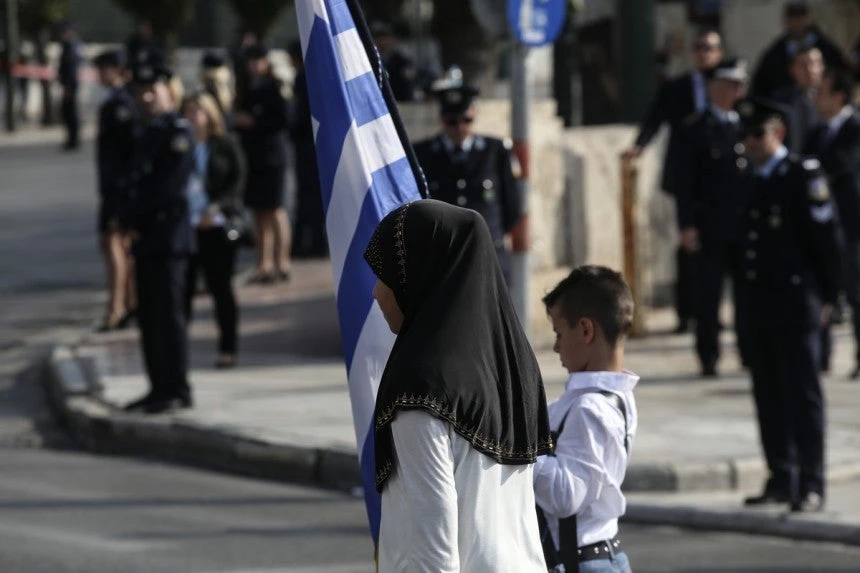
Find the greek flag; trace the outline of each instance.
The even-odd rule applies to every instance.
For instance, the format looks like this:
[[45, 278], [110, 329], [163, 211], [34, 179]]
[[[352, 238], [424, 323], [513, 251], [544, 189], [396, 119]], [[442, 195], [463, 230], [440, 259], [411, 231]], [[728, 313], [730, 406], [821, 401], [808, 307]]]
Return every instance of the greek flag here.
[[376, 391], [394, 339], [371, 293], [376, 279], [362, 256], [374, 230], [384, 216], [404, 203], [421, 198], [425, 184], [399, 119], [383, 68], [356, 0], [297, 0], [297, 13], [305, 66], [317, 156], [351, 401], [367, 507], [374, 542], [378, 541], [380, 502], [375, 486], [373, 419]]

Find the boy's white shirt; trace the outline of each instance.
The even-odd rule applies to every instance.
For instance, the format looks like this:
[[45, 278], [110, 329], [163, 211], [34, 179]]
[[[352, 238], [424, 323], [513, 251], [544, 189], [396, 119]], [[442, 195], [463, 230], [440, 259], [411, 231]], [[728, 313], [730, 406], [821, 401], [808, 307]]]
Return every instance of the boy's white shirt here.
[[556, 443], [555, 456], [542, 456], [537, 459], [534, 470], [535, 499], [546, 515], [549, 528], [558, 547], [558, 519], [576, 514], [579, 547], [615, 537], [618, 532], [617, 519], [625, 513], [626, 501], [621, 489], [628, 463], [628, 453], [625, 447], [625, 422], [622, 414], [609, 399], [597, 392], [611, 390], [623, 398], [627, 412], [627, 437], [631, 446], [637, 428], [638, 418], [633, 390], [640, 378], [631, 371], [621, 372], [591, 372], [573, 373], [567, 382], [564, 394], [548, 406], [550, 426], [556, 432], [566, 414], [564, 428]]

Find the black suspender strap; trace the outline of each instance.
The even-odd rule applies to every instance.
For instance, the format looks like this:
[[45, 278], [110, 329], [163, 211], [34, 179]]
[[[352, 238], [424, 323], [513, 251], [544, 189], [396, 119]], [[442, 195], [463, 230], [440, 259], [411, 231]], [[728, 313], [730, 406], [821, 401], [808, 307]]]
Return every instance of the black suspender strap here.
[[[549, 572], [562, 571], [569, 573], [578, 573], [579, 566], [577, 520], [577, 515], [559, 519], [559, 548], [556, 548], [549, 531], [547, 517], [538, 505], [537, 510], [539, 528], [543, 550]], [[630, 450], [629, 437], [629, 425], [625, 402], [621, 396], [611, 391], [596, 391], [607, 398], [621, 413], [624, 419], [624, 446], [628, 455]], [[557, 430], [552, 433], [554, 445], [556, 445], [565, 425], [570, 409], [562, 419]]]

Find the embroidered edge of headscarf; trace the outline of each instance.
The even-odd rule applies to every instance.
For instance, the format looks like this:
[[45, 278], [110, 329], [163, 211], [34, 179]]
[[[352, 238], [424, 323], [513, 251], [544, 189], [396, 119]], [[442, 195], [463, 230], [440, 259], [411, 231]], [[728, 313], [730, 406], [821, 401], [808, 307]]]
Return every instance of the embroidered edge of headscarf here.
[[405, 233], [404, 234], [406, 213], [412, 204], [411, 202], [404, 205], [401, 209], [396, 222], [395, 233], [395, 240], [401, 285], [405, 289], [407, 282], [407, 263], [406, 256]]
[[[423, 409], [451, 424], [455, 431], [467, 440], [476, 450], [493, 456], [503, 463], [533, 463], [537, 456], [552, 453], [553, 449], [553, 443], [551, 438], [544, 441], [539, 441], [535, 449], [528, 448], [525, 450], [503, 449], [500, 442], [488, 439], [477, 432], [475, 428], [464, 426], [457, 421], [456, 413], [446, 404], [430, 396], [419, 396], [403, 394], [379, 412], [375, 424], [377, 432], [382, 429], [393, 421], [397, 409], [409, 410], [418, 409]], [[391, 476], [393, 468], [393, 457], [385, 461], [377, 473], [376, 482], [377, 489]]]

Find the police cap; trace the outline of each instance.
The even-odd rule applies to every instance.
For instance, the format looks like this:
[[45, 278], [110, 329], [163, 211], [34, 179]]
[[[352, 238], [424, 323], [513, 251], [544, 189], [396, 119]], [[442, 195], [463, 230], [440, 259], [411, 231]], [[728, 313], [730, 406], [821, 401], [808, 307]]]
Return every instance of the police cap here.
[[758, 97], [752, 97], [740, 101], [736, 106], [737, 111], [743, 124], [747, 128], [760, 126], [768, 121], [774, 119], [781, 119], [784, 123], [791, 113], [791, 110], [782, 104], [772, 100]]
[[810, 10], [808, 2], [804, 0], [792, 0], [785, 3], [783, 10], [783, 15], [788, 18], [795, 17], [803, 17], [810, 14]]
[[712, 80], [719, 79], [741, 83], [745, 83], [748, 79], [747, 65], [744, 60], [736, 58], [723, 59], [719, 64], [708, 72], [708, 78]]
[[107, 50], [100, 53], [93, 58], [93, 65], [97, 68], [106, 68], [113, 67], [120, 68], [125, 66], [125, 53], [121, 50]]
[[256, 60], [266, 58], [269, 52], [268, 47], [261, 43], [256, 43], [249, 46], [244, 50], [243, 55], [246, 60]]
[[151, 53], [146, 58], [139, 62], [133, 67], [132, 74], [132, 82], [135, 84], [151, 84], [169, 79], [173, 76], [173, 72], [167, 65], [162, 56], [158, 53]]
[[223, 55], [216, 52], [211, 52], [211, 51], [204, 54], [201, 60], [201, 66], [206, 69], [211, 69], [218, 68], [222, 67], [226, 65], [226, 61]]

